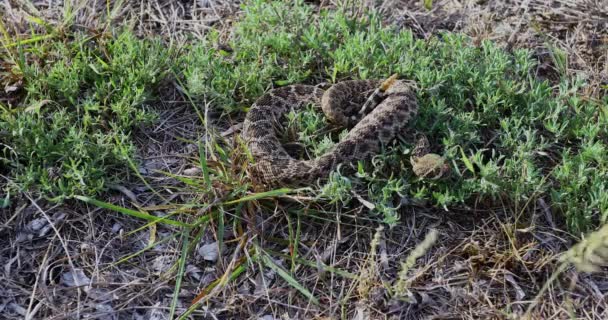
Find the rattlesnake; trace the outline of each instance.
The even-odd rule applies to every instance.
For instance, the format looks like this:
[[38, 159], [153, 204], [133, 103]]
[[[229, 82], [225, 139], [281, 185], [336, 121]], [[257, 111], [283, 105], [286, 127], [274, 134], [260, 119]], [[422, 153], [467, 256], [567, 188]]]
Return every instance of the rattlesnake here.
[[[416, 98], [411, 86], [394, 76], [386, 80], [353, 80], [336, 83], [326, 91], [320, 86], [304, 85], [300, 84], [277, 88], [263, 95], [253, 104], [245, 118], [242, 135], [252, 155], [254, 162], [250, 168], [253, 175], [259, 182], [272, 186], [285, 185], [301, 185], [311, 183], [318, 179], [326, 179], [331, 171], [337, 168], [338, 164], [351, 164], [359, 160], [365, 160], [380, 152], [382, 146], [387, 144], [399, 134], [403, 132], [408, 123], [417, 112], [418, 106]], [[288, 112], [302, 108], [309, 103], [320, 105], [327, 118], [339, 126], [352, 128], [345, 137], [324, 154], [317, 158], [306, 160], [297, 159], [291, 156], [279, 140], [278, 133], [282, 127]], [[428, 142], [423, 135], [414, 149], [410, 158], [415, 174], [420, 177], [438, 178], [444, 175], [449, 168], [440, 156], [428, 152]]]

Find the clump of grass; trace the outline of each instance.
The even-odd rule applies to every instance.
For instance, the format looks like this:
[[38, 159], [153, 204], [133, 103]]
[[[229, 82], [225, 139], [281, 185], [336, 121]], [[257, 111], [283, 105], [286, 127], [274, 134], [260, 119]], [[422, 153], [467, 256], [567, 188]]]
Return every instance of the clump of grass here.
[[36, 42], [30, 46], [17, 47], [21, 59], [13, 60], [15, 75], [22, 77], [24, 95], [19, 105], [0, 107], [0, 125], [3, 129], [3, 143], [0, 147], [0, 158], [10, 168], [11, 177], [20, 188], [39, 191], [50, 197], [62, 198], [76, 194], [94, 194], [104, 189], [113, 174], [124, 172], [129, 158], [133, 156], [134, 148], [130, 138], [132, 130], [139, 126], [151, 123], [157, 117], [146, 103], [152, 96], [153, 90], [169, 69], [170, 53], [159, 40], [140, 40], [127, 31], [113, 35], [91, 36], [75, 32], [69, 42], [52, 38]]
[[396, 297], [402, 299], [407, 298], [411, 281], [408, 276], [408, 272], [415, 264], [417, 259], [423, 256], [433, 245], [436, 242], [438, 234], [437, 230], [431, 229], [422, 242], [415, 247], [410, 253], [407, 257], [405, 261], [401, 263], [401, 267], [398, 278], [396, 282], [393, 287], [393, 290]]
[[[445, 33], [428, 40], [417, 40], [409, 30], [399, 31], [383, 25], [377, 15], [363, 12], [357, 16], [342, 10], [321, 10], [319, 15], [311, 15], [311, 7], [301, 2], [277, 2], [249, 1], [244, 8], [245, 15], [235, 26], [231, 37], [224, 43], [234, 50], [228, 52], [215, 48], [220, 35], [211, 33], [206, 42], [194, 46], [184, 60], [188, 67], [184, 72], [190, 92], [207, 97], [213, 97], [217, 107], [228, 113], [241, 112], [268, 88], [292, 83], [334, 81], [350, 78], [383, 78], [394, 73], [417, 82], [420, 111], [410, 129], [428, 134], [435, 150], [447, 158], [453, 170], [451, 177], [443, 181], [425, 181], [413, 177], [409, 166], [410, 138], [390, 146], [363, 173], [353, 178], [352, 184], [370, 190], [369, 199], [377, 204], [386, 203], [387, 222], [395, 223], [396, 206], [389, 203], [404, 197], [415, 197], [432, 200], [436, 205], [444, 207], [477, 201], [509, 203], [520, 209], [540, 194], [550, 194], [554, 211], [563, 213], [573, 231], [582, 231], [598, 221], [605, 221], [608, 210], [608, 197], [602, 192], [607, 186], [608, 167], [602, 153], [606, 146], [608, 114], [601, 103], [579, 95], [586, 80], [562, 78], [557, 86], [534, 78], [536, 63], [528, 50], [517, 50], [510, 54], [488, 40], [476, 45], [465, 36]], [[329, 140], [315, 136], [316, 132], [303, 135], [311, 150], [324, 150]], [[399, 186], [384, 190], [374, 184]]]
[[559, 263], [556, 269], [548, 280], [544, 284], [527, 309], [524, 319], [530, 319], [530, 315], [537, 305], [541, 298], [555, 281], [572, 265], [580, 272], [585, 272], [589, 273], [600, 272], [604, 267], [608, 266], [608, 224], [605, 224], [597, 230], [590, 233], [580, 241], [559, 257]]
[[[317, 157], [328, 151], [335, 143], [327, 133], [323, 131], [323, 130], [328, 128], [329, 124], [326, 118], [311, 106], [303, 110], [293, 111], [287, 115], [287, 131], [291, 133], [291, 135], [296, 137], [296, 140], [309, 150], [311, 150], [311, 156]], [[343, 130], [340, 135], [340, 139], [349, 131]]]
[[599, 229], [591, 233], [565, 253], [559, 260], [563, 263], [569, 263], [574, 265], [579, 271], [586, 272], [599, 272], [602, 267], [608, 266], [608, 225], [604, 225]]
[[343, 175], [338, 171], [333, 171], [330, 175], [327, 183], [324, 184], [320, 190], [319, 197], [326, 199], [329, 203], [334, 204], [343, 205], [348, 205], [352, 199], [352, 188], [353, 188], [351, 180]]
[[383, 227], [378, 227], [370, 244], [369, 256], [366, 259], [361, 267], [359, 276], [357, 280], [357, 292], [361, 300], [361, 304], [366, 306], [369, 305], [369, 297], [373, 287], [377, 285], [378, 282], [380, 282], [377, 258], [377, 250], [383, 234]]

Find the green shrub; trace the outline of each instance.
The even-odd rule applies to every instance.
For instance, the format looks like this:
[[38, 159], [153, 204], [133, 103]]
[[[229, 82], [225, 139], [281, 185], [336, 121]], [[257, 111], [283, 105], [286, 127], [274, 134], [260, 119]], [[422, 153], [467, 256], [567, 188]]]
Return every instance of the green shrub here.
[[[409, 164], [409, 153], [412, 141], [398, 142], [384, 153], [352, 183], [369, 189], [369, 196], [393, 223], [391, 197], [400, 198], [402, 194], [433, 200], [440, 206], [494, 199], [521, 208], [543, 194], [551, 197], [556, 212], [563, 212], [573, 230], [583, 230], [600, 217], [603, 222], [608, 212], [606, 190], [608, 170], [604, 155], [608, 125], [606, 107], [578, 95], [584, 79], [563, 79], [557, 88], [534, 77], [536, 63], [526, 49], [509, 53], [487, 40], [476, 46], [464, 35], [442, 34], [427, 41], [416, 39], [410, 31], [384, 27], [376, 14], [352, 15], [340, 10], [321, 10], [319, 15], [312, 14], [312, 8], [301, 1], [249, 1], [227, 44], [233, 51], [227, 52], [217, 49], [218, 34], [212, 34], [206, 42], [196, 45], [184, 59], [189, 67], [184, 72], [191, 93], [217, 98], [215, 106], [227, 113], [242, 111], [269, 87], [304, 82], [337, 81], [348, 78], [384, 78], [394, 73], [417, 82], [420, 112], [411, 129], [426, 133], [439, 151], [447, 157], [454, 171], [449, 179], [442, 181], [421, 181], [412, 176]], [[304, 137], [304, 144], [324, 139], [308, 131], [313, 140]], [[335, 186], [323, 190], [343, 189]], [[395, 186], [387, 189], [380, 185]]]
[[38, 43], [33, 47], [25, 49], [29, 63], [20, 66], [23, 71], [26, 95], [21, 107], [10, 109], [6, 107], [0, 109], [0, 125], [5, 131], [4, 146], [0, 146], [0, 156], [10, 168], [15, 181], [21, 188], [40, 191], [51, 197], [63, 197], [75, 194], [94, 194], [102, 190], [115, 173], [125, 171], [126, 160], [133, 155], [134, 148], [130, 138], [132, 130], [155, 119], [155, 114], [144, 104], [150, 97], [151, 91], [164, 76], [168, 69], [168, 52], [158, 40], [141, 40], [126, 32], [109, 39], [88, 37], [83, 34], [76, 34], [70, 42], [50, 41]]

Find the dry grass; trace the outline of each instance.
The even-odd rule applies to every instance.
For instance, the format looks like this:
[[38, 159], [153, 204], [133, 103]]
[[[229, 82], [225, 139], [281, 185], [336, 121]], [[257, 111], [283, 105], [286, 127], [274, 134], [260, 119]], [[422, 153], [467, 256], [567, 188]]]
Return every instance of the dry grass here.
[[105, 27], [115, 27], [119, 25], [129, 25], [141, 35], [161, 34], [171, 39], [195, 38], [201, 39], [210, 28], [218, 25], [229, 27], [231, 19], [238, 11], [238, 2], [226, 0], [163, 1], [107, 0], [69, 0], [11, 1], [5, 0], [0, 3], [5, 20], [15, 25], [27, 25], [29, 17], [40, 17], [52, 25], [59, 26], [69, 21], [76, 27], [95, 30]]
[[[608, 0], [576, 0], [572, 1], [550, 0], [471, 1], [467, 0], [434, 1], [433, 10], [425, 11], [417, 2], [403, 1], [386, 2], [392, 10], [387, 15], [399, 25], [413, 29], [423, 38], [440, 31], [459, 31], [467, 33], [479, 41], [489, 39], [502, 44], [507, 48], [530, 48], [544, 65], [539, 71], [539, 76], [555, 79], [557, 74], [563, 71], [569, 75], [584, 74], [589, 80], [589, 94], [596, 97], [604, 92], [604, 88], [608, 82], [608, 57], [607, 53], [608, 39]], [[555, 50], [563, 51], [568, 58], [564, 66], [556, 66], [553, 57]]]
[[[402, 224], [391, 230], [377, 230], [378, 221], [357, 216], [365, 210], [363, 205], [349, 216], [323, 220], [302, 216], [298, 257], [313, 265], [298, 264], [293, 271], [304, 288], [314, 288], [321, 303], [316, 307], [272, 271], [254, 263], [243, 276], [209, 293], [194, 318], [296, 318], [415, 319], [519, 319], [526, 315], [531, 319], [608, 319], [606, 271], [595, 274], [580, 273], [571, 267], [565, 268], [540, 296], [539, 292], [561, 265], [559, 257], [576, 242], [576, 238], [562, 230], [561, 221], [556, 221], [542, 198], [522, 212], [506, 206], [490, 211], [467, 210], [448, 212], [418, 207], [402, 209]], [[0, 209], [0, 262], [4, 267], [0, 277], [0, 315], [7, 319], [69, 319], [76, 318], [119, 319], [126, 318], [161, 319], [167, 316], [174, 287], [172, 269], [180, 255], [180, 239], [166, 228], [139, 228], [141, 222], [94, 207], [75, 203], [58, 206], [26, 194], [13, 210]], [[461, 30], [479, 39], [492, 39], [510, 47], [532, 47], [544, 64], [538, 75], [551, 79], [561, 72], [585, 74], [590, 79], [589, 98], [604, 94], [608, 73], [608, 1], [579, 1], [576, 5], [560, 1], [435, 1], [431, 12], [422, 8], [419, 1], [384, 1], [388, 22], [415, 29], [422, 38], [440, 30]], [[107, 201], [124, 206], [158, 207], [158, 213], [166, 213], [165, 202], [177, 199], [187, 201], [200, 196], [168, 190], [175, 180], [154, 172], [158, 170], [184, 175], [197, 174], [191, 166], [195, 145], [182, 138], [196, 139], [197, 118], [174, 83], [162, 88], [163, 103], [160, 124], [137, 134], [143, 176], [162, 197], [136, 181], [125, 181]], [[226, 226], [223, 253], [217, 263], [207, 261], [201, 252], [188, 261], [177, 305], [182, 312], [206, 286], [237, 268], [241, 257], [249, 255], [243, 244], [247, 241], [267, 250], [287, 252], [293, 249], [284, 243], [294, 222], [286, 219], [289, 201], [307, 202], [294, 197], [286, 202], [276, 202], [274, 216], [260, 216], [254, 205], [244, 208], [243, 226]], [[231, 1], [124, 1], [111, 16], [112, 25], [130, 23], [141, 34], [164, 34], [169, 41], [201, 38], [212, 25], [229, 32], [230, 21], [239, 11]], [[2, 1], [3, 19], [17, 27], [10, 32], [25, 32], [29, 12], [60, 25], [65, 17], [57, 1]], [[75, 26], [95, 29], [107, 22], [105, 1], [76, 1]], [[432, 230], [437, 230], [437, 241], [403, 273], [401, 262]], [[396, 280], [408, 284], [401, 299], [388, 298]], [[218, 235], [210, 231], [201, 236], [199, 247], [217, 243]], [[559, 67], [552, 58], [557, 48], [567, 54], [566, 65]], [[161, 238], [165, 242], [140, 254], [133, 255]], [[230, 139], [232, 130], [227, 125], [216, 129]], [[218, 221], [212, 221], [208, 230], [217, 230]], [[532, 300], [536, 307], [526, 313]], [[343, 270], [339, 274], [328, 267]], [[322, 0], [320, 5], [333, 5]]]

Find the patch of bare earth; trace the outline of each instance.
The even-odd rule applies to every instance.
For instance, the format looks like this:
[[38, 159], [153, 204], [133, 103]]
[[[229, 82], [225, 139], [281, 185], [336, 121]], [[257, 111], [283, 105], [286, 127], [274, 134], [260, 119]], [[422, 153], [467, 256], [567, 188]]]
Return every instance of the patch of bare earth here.
[[[254, 262], [235, 280], [205, 296], [203, 305], [191, 316], [197, 319], [474, 319], [519, 319], [526, 315], [533, 319], [608, 319], [606, 295], [608, 288], [605, 270], [591, 276], [570, 268], [548, 283], [559, 264], [557, 258], [578, 240], [564, 230], [562, 222], [541, 197], [521, 209], [506, 205], [483, 211], [472, 208], [453, 208], [449, 211], [419, 206], [404, 206], [400, 225], [393, 229], [378, 230], [378, 220], [367, 217], [365, 205], [344, 213], [327, 212], [326, 220], [302, 214], [297, 256], [311, 263], [295, 262], [293, 276], [321, 302], [314, 305], [272, 270]], [[175, 286], [175, 266], [182, 248], [174, 229], [145, 227], [142, 221], [121, 214], [73, 202], [57, 206], [25, 193], [20, 202], [0, 212], [0, 318], [13, 319], [166, 319]], [[592, 99], [602, 93], [608, 71], [608, 3], [604, 1], [434, 1], [432, 10], [426, 11], [418, 1], [394, 1], [380, 3], [389, 23], [414, 30], [423, 39], [441, 30], [466, 32], [478, 40], [493, 39], [508, 48], [525, 47], [532, 49], [541, 61], [537, 75], [554, 81], [560, 72], [553, 61], [549, 44], [567, 52], [567, 74], [581, 74], [589, 78], [588, 94]], [[115, 186], [105, 201], [126, 207], [142, 206], [154, 214], [165, 215], [172, 209], [165, 206], [214, 196], [188, 194], [176, 181], [157, 170], [184, 175], [201, 175], [196, 170], [197, 147], [193, 142], [206, 134], [200, 120], [175, 83], [167, 83], [161, 90], [162, 102], [158, 107], [162, 120], [154, 127], [143, 130], [136, 135], [141, 163], [140, 173], [155, 191], [156, 195], [136, 177], [125, 176], [125, 182]], [[287, 254], [293, 249], [287, 242], [296, 217], [287, 218], [287, 211], [308, 200], [295, 198], [269, 203], [274, 215], [262, 215], [255, 206], [244, 206], [241, 223], [225, 226], [222, 255], [217, 251], [218, 221], [212, 221], [185, 266], [185, 277], [176, 303], [180, 314], [203, 289], [238, 267], [238, 263], [254, 247]], [[127, 1], [115, 15], [114, 23], [134, 23], [141, 35], [161, 33], [169, 39], [201, 38], [210, 27], [229, 28], [231, 17], [238, 13], [235, 4], [219, 1]], [[3, 1], [4, 19], [13, 19], [20, 24], [31, 11], [60, 23], [60, 1]], [[105, 12], [106, 1], [87, 1], [77, 16], [80, 26], [99, 26], [97, 12]], [[433, 229], [437, 231], [436, 240], [404, 274], [399, 275], [402, 263]], [[390, 297], [398, 282], [403, 288], [402, 300]], [[292, 266], [287, 259], [273, 261], [289, 270]], [[189, 214], [204, 214], [204, 208], [193, 208]], [[140, 253], [151, 243], [161, 240], [161, 244]], [[229, 128], [221, 127], [227, 138], [233, 137]]]

